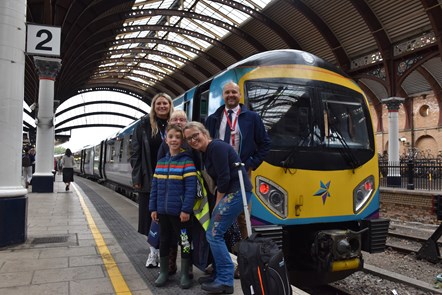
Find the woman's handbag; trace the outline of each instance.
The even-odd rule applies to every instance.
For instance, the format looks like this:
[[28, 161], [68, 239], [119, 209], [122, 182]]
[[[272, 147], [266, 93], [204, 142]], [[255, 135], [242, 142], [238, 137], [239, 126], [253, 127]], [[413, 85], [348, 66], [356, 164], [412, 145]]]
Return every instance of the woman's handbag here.
[[206, 168], [205, 170], [204, 166], [201, 172], [205, 183], [205, 187], [209, 192], [211, 195], [215, 195], [216, 190], [216, 186], [215, 182], [212, 177], [208, 174]]

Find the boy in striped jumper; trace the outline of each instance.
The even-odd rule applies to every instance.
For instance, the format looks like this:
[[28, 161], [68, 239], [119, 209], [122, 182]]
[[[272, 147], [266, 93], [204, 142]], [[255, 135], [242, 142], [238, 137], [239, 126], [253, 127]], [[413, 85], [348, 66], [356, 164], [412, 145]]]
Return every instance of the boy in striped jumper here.
[[186, 289], [191, 287], [192, 281], [189, 276], [189, 269], [191, 265], [191, 217], [195, 200], [196, 192], [196, 169], [191, 157], [188, 152], [181, 148], [183, 141], [183, 130], [177, 125], [168, 125], [165, 140], [169, 147], [169, 151], [166, 156], [158, 160], [152, 182], [149, 208], [151, 215], [153, 221], [159, 222], [160, 228], [160, 273], [154, 284], [158, 287], [164, 286], [168, 278], [168, 261], [169, 251], [172, 245], [176, 245], [179, 238], [181, 247], [181, 270], [180, 287]]

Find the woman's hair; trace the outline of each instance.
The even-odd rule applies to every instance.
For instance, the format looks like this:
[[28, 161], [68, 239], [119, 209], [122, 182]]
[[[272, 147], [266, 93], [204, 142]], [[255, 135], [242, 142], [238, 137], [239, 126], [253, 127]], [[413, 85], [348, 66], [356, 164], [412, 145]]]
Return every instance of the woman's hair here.
[[150, 117], [150, 121], [152, 133], [152, 137], [155, 137], [159, 130], [157, 125], [156, 118], [157, 120], [157, 115], [155, 111], [155, 104], [157, 100], [161, 97], [163, 97], [169, 102], [170, 106], [168, 117], [169, 119], [174, 111], [173, 102], [171, 98], [168, 94], [164, 93], [157, 93], [153, 98], [151, 104]]
[[176, 117], [183, 117], [187, 119], [187, 115], [185, 111], [183, 110], [175, 110], [170, 116], [169, 120]]
[[188, 129], [194, 128], [198, 130], [203, 134], [209, 138], [210, 140], [211, 138], [210, 134], [209, 132], [202, 123], [195, 121], [190, 121], [192, 122], [188, 122], [183, 129], [183, 132]]
[[181, 138], [184, 139], [183, 129], [179, 126], [175, 124], [168, 124], [166, 128], [166, 135], [170, 130], [174, 130], [180, 133], [181, 134]]
[[65, 155], [69, 157], [73, 154], [72, 153], [71, 150], [68, 148], [67, 150], [66, 148]]

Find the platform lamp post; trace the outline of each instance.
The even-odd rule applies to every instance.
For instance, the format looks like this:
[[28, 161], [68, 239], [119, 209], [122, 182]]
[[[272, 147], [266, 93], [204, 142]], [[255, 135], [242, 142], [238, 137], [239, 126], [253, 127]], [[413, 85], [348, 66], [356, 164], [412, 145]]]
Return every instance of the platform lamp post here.
[[0, 247], [23, 243], [27, 240], [27, 206], [28, 202], [27, 191], [23, 186], [21, 179], [21, 173], [23, 130], [23, 106], [25, 71], [25, 60], [26, 4], [26, 0], [6, 0], [0, 2], [0, 58], [0, 71], [1, 75], [0, 84], [0, 99], [1, 103], [0, 112], [0, 136], [2, 140], [0, 147], [0, 162], [2, 166], [0, 170]]
[[53, 192], [54, 182], [53, 166], [54, 160], [54, 142], [55, 138], [54, 119], [54, 89], [55, 79], [61, 68], [61, 59], [51, 56], [59, 56], [60, 52], [60, 42], [61, 28], [57, 27], [28, 24], [27, 45], [27, 53], [35, 55], [47, 55], [45, 56], [34, 56], [34, 63], [39, 76], [39, 93], [35, 123], [37, 128], [36, 137], [36, 159], [35, 172], [32, 178], [32, 192], [43, 193], [49, 193]]
[[382, 100], [381, 102], [387, 106], [388, 110], [389, 135], [388, 156], [388, 165], [389, 167], [387, 177], [387, 186], [392, 187], [400, 187], [401, 185], [400, 165], [399, 156], [399, 140], [398, 117], [398, 112], [401, 103], [403, 103], [405, 99], [400, 97], [390, 97]]

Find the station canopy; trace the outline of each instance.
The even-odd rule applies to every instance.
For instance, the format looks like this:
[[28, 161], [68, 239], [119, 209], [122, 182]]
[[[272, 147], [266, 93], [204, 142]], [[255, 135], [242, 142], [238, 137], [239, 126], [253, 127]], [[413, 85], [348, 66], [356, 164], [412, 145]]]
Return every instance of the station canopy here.
[[[391, 1], [367, 0], [353, 1], [331, 0], [236, 0], [162, 0], [27, 0], [27, 22], [31, 23], [61, 27], [61, 69], [56, 78], [54, 96], [60, 105], [75, 95], [95, 91], [112, 91], [127, 94], [147, 104], [156, 93], [163, 92], [175, 97], [215, 75], [237, 61], [262, 51], [291, 48], [310, 52], [339, 67], [357, 82], [367, 95], [377, 112], [381, 112], [381, 100], [393, 96], [403, 97], [407, 100], [420, 94], [433, 92], [441, 105], [442, 65], [441, 61], [442, 11], [440, 2], [436, 0], [413, 0]], [[38, 77], [32, 55], [27, 55], [26, 60], [25, 98], [25, 112], [32, 117], [36, 116], [28, 107], [38, 102]], [[73, 125], [58, 125], [55, 133], [64, 132]], [[117, 108], [122, 108], [114, 101], [108, 101]], [[62, 115], [58, 109], [55, 116]], [[34, 128], [31, 123], [27, 128]]]

